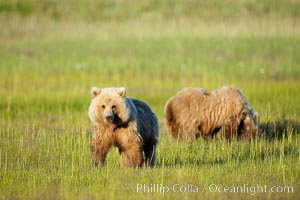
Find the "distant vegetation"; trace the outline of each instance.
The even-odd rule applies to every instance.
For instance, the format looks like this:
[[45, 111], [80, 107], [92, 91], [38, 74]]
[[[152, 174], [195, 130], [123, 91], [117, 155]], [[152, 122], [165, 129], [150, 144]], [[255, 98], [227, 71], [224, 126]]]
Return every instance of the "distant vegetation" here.
[[[0, 9], [0, 198], [5, 199], [197, 199], [249, 199], [253, 197], [259, 199], [295, 199], [299, 197], [300, 177], [300, 118], [299, 114], [300, 106], [300, 24], [299, 1], [294, 0], [240, 1], [228, 0], [220, 1], [172, 0], [113, 1], [1, 0]], [[120, 169], [117, 149], [109, 153], [107, 162], [102, 169], [92, 167], [89, 144], [92, 128], [87, 116], [87, 109], [90, 99], [90, 90], [92, 86], [104, 87], [125, 86], [130, 97], [146, 101], [158, 116], [160, 124], [160, 137], [157, 154], [157, 166], [153, 169]], [[201, 87], [211, 90], [225, 84], [233, 84], [242, 90], [246, 97], [260, 117], [260, 135], [250, 143], [235, 141], [229, 144], [218, 137], [210, 141], [198, 140], [191, 145], [174, 140], [167, 134], [163, 121], [163, 107], [168, 98], [184, 87]], [[292, 186], [295, 192], [259, 193], [212, 193], [208, 188], [211, 183], [225, 186], [242, 185]], [[192, 184], [200, 189], [195, 193], [136, 193], [137, 184], [158, 184], [170, 186], [178, 183], [184, 185]]]
[[78, 0], [67, 1], [53, 0], [44, 0], [40, 1], [32, 0], [2, 0], [0, 3], [0, 14], [17, 14], [23, 16], [47, 16], [56, 19], [80, 19], [98, 21], [115, 20], [122, 21], [141, 17], [168, 18], [180, 18], [184, 17], [191, 18], [203, 18], [207, 19], [214, 18], [236, 18], [252, 16], [253, 17], [299, 17], [300, 15], [299, 9], [300, 5], [299, 1], [289, 0], [269, 0], [261, 1], [257, 0], [243, 1], [227, 0], [223, 1], [215, 0], [210, 1], [208, 0], [203, 1], [193, 0], [186, 1], [184, 0], [168, 0], [164, 1], [156, 0], [127, 1], [119, 0], [106, 0], [100, 1], [88, 0], [84, 1]]

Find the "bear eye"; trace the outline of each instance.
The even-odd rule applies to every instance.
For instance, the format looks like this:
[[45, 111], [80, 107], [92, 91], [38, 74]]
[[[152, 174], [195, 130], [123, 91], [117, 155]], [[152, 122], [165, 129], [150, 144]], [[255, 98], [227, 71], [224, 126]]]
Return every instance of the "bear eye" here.
[[105, 109], [105, 105], [100, 106], [103, 108], [101, 109]]
[[112, 107], [112, 110], [115, 110], [116, 108], [116, 106], [114, 104]]

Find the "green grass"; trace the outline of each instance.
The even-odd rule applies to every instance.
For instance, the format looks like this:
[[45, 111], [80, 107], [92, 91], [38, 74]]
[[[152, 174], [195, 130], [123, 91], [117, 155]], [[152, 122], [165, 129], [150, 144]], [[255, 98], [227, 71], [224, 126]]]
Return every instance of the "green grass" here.
[[[4, 1], [0, 3], [0, 28], [0, 54], [0, 198], [5, 199], [99, 199], [220, 199], [296, 199], [299, 195], [300, 181], [300, 134], [300, 103], [300, 57], [299, 3], [295, 1], [224, 1], [192, 1], [188, 4], [183, 1], [141, 1], [134, 3], [130, 1], [102, 1], [101, 6], [99, 2], [87, 1], [85, 7], [74, 1], [69, 4], [65, 1], [43, 1], [39, 3], [29, 1]], [[157, 152], [157, 166], [152, 169], [120, 169], [117, 149], [111, 149], [104, 168], [92, 168], [89, 144], [92, 131], [92, 126], [87, 117], [91, 86], [108, 87], [125, 85], [129, 96], [146, 101], [158, 116], [160, 124], [160, 139]], [[249, 143], [236, 141], [229, 144], [217, 138], [208, 142], [201, 139], [192, 144], [186, 144], [171, 139], [163, 123], [163, 107], [168, 98], [184, 87], [190, 86], [213, 89], [225, 84], [233, 84], [241, 89], [255, 110], [259, 112], [263, 131], [267, 132], [266, 140], [257, 138]], [[171, 189], [176, 184], [186, 186], [190, 184], [198, 188], [198, 192], [137, 192], [137, 184], [156, 185]], [[267, 192], [222, 193], [209, 191], [210, 184], [222, 186], [267, 186]], [[293, 192], [268, 192], [272, 186], [293, 186]]]

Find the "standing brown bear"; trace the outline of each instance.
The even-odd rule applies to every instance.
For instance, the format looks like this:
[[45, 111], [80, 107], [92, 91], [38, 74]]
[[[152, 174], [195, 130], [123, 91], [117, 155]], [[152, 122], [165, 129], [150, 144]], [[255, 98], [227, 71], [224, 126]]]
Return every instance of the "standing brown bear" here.
[[219, 132], [225, 135], [226, 140], [230, 140], [235, 136], [249, 140], [256, 133], [258, 125], [257, 118], [257, 113], [253, 111], [253, 110], [240, 90], [233, 86], [224, 86], [211, 92], [200, 88], [186, 88], [178, 92], [175, 96], [170, 98], [165, 105], [164, 116], [165, 122], [169, 132], [175, 139], [185, 140], [191, 142], [201, 135], [205, 138], [212, 136]]
[[102, 88], [93, 87], [91, 91], [92, 97], [88, 111], [89, 117], [94, 127], [91, 144], [91, 149], [92, 157], [96, 165], [103, 165], [107, 154], [111, 146], [115, 146], [119, 149], [121, 166], [124, 167], [129, 166], [138, 167], [142, 166], [145, 157], [146, 164], [153, 167], [155, 163], [156, 153], [156, 145], [158, 141], [159, 128], [157, 118], [148, 105], [144, 102], [126, 97], [126, 88], [122, 87], [118, 88]]

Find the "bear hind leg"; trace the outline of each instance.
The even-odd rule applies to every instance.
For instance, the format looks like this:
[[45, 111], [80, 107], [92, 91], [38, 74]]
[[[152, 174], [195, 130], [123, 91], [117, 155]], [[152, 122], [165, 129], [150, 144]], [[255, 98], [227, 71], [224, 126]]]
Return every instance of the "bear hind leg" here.
[[148, 145], [144, 147], [145, 161], [147, 166], [152, 167], [154, 167], [156, 158], [156, 144], [151, 144], [153, 145]]

